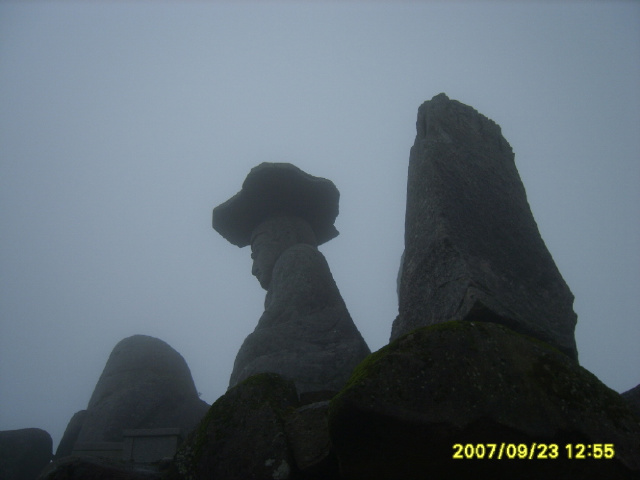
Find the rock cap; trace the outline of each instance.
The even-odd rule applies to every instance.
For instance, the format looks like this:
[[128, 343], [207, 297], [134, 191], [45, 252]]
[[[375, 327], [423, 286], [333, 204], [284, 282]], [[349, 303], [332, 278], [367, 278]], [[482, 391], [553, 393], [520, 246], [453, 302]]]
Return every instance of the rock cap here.
[[251, 239], [251, 234], [255, 227], [272, 215], [292, 215], [300, 217], [309, 222], [316, 236], [318, 246], [336, 237], [339, 233], [333, 224], [339, 212], [339, 192], [333, 182], [327, 179], [310, 175], [291, 163], [274, 163], [264, 162], [252, 169], [245, 179], [239, 192], [228, 200], [213, 209], [212, 224], [214, 229], [231, 243], [240, 247], [249, 246]]

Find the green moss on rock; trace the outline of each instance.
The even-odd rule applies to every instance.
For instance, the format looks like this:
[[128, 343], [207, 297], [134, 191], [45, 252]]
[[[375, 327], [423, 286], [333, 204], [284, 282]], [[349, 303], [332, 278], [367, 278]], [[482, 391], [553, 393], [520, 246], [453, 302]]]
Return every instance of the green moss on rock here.
[[[617, 456], [615, 461], [587, 466], [576, 474], [585, 478], [598, 478], [603, 475], [613, 478], [630, 478], [631, 472], [640, 472], [640, 425], [619, 395], [604, 385], [593, 375], [554, 348], [545, 343], [517, 333], [503, 326], [486, 322], [454, 321], [414, 330], [366, 358], [355, 370], [347, 385], [331, 402], [329, 417], [330, 433], [344, 473], [349, 478], [421, 478], [418, 472], [428, 469], [447, 471], [459, 464], [451, 462], [452, 444], [456, 442], [565, 442], [615, 443]], [[523, 478], [542, 478], [546, 466], [540, 464]], [[572, 472], [577, 466], [573, 464], [555, 464], [561, 471]], [[524, 473], [516, 469], [512, 473], [519, 476]]]
[[292, 465], [291, 456], [284, 431], [284, 419], [287, 412], [297, 406], [298, 398], [294, 383], [275, 374], [264, 373], [253, 376], [231, 389], [214, 403], [199, 425], [185, 442], [178, 452], [175, 459], [175, 477], [186, 480], [212, 478], [224, 478], [229, 480], [251, 478], [274, 478]]

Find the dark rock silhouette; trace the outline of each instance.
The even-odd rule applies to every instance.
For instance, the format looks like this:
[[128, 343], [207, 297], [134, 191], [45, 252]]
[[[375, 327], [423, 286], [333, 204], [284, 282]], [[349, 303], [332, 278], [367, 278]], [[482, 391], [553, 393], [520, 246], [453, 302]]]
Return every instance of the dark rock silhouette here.
[[123, 430], [128, 429], [155, 428], [181, 428], [186, 435], [199, 421], [208, 409], [208, 405], [199, 398], [189, 369], [183, 357], [166, 343], [156, 338], [142, 335], [134, 335], [119, 342], [113, 349], [92, 395], [76, 442], [119, 442], [123, 440]]
[[623, 398], [628, 402], [631, 408], [640, 419], [640, 385], [639, 385], [623, 393], [622, 394]]
[[[357, 369], [345, 389], [331, 402], [329, 420], [331, 438], [340, 462], [342, 477], [350, 479], [422, 479], [428, 471], [430, 478], [527, 478], [632, 479], [640, 474], [640, 423], [621, 397], [576, 363], [547, 344], [517, 333], [503, 326], [487, 322], [453, 321], [415, 330], [368, 357]], [[453, 460], [454, 444], [498, 444], [504, 443], [519, 444], [558, 445], [558, 450], [538, 447], [533, 454], [558, 455], [555, 459], [517, 460], [499, 459], [487, 460]], [[603, 444], [612, 444], [616, 458], [596, 460], [585, 455], [585, 460], [568, 460], [567, 444], [599, 444], [602, 451], [588, 449], [591, 455], [605, 454]]]
[[440, 94], [419, 107], [415, 142], [411, 150], [408, 179], [405, 229], [405, 246], [399, 293], [399, 314], [393, 325], [391, 340], [395, 339], [416, 328], [446, 321], [464, 319], [499, 323], [547, 342], [577, 360], [574, 332], [576, 317], [573, 308], [573, 296], [558, 270], [540, 235], [526, 198], [526, 194], [515, 165], [512, 149], [502, 135], [499, 126], [472, 108]]
[[54, 459], [57, 459], [71, 455], [76, 442], [85, 420], [87, 411], [85, 410], [80, 410], [73, 415], [66, 428], [62, 438], [56, 450], [54, 457]]
[[239, 246], [251, 245], [253, 262], [252, 272], [267, 291], [264, 311], [253, 333], [248, 336], [239, 350], [230, 379], [230, 388], [256, 373], [273, 372], [293, 380], [300, 395], [339, 391], [349, 377], [353, 369], [370, 351], [352, 320], [337, 287], [324, 257], [317, 249], [317, 245], [338, 235], [333, 223], [338, 213], [338, 191], [330, 180], [311, 176], [290, 164], [264, 163], [251, 170], [238, 194], [213, 210], [213, 226], [226, 239]]
[[34, 480], [45, 466], [52, 460], [52, 438], [46, 431], [36, 428], [0, 431], [0, 480]]

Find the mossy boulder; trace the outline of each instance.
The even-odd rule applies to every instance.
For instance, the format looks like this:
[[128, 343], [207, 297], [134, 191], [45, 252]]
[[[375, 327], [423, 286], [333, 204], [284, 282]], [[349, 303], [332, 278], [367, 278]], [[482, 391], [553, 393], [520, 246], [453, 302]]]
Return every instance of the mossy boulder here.
[[[481, 473], [498, 478], [537, 478], [595, 479], [637, 478], [640, 471], [640, 424], [620, 395], [602, 384], [595, 376], [549, 345], [493, 323], [457, 321], [417, 329], [371, 355], [357, 368], [345, 388], [330, 403], [329, 430], [344, 479], [369, 479], [476, 478]], [[453, 459], [456, 444], [500, 444], [537, 444], [531, 459], [490, 459]], [[567, 444], [614, 444], [614, 459], [568, 459]], [[553, 449], [545, 449], [548, 444], [558, 444], [557, 459], [536, 459], [543, 454], [553, 455]], [[591, 447], [584, 453], [595, 453]]]
[[262, 373], [251, 377], [228, 391], [213, 404], [199, 425], [181, 446], [174, 459], [172, 478], [189, 479], [262, 480], [285, 480], [295, 477], [293, 456], [288, 444], [284, 427], [286, 415], [298, 406], [298, 398], [294, 383], [272, 373]]

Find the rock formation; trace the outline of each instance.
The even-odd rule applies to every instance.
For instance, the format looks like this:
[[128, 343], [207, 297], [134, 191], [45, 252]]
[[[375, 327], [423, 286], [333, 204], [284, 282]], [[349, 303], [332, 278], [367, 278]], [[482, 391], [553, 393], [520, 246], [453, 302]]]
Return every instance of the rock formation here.
[[[400, 313], [393, 327], [393, 342], [360, 362], [342, 389], [329, 401], [310, 401], [309, 394], [321, 387], [311, 363], [317, 361], [321, 371], [348, 371], [321, 354], [324, 348], [337, 359], [349, 351], [325, 328], [328, 319], [348, 318], [323, 257], [316, 252], [315, 228], [330, 239], [334, 215], [315, 225], [302, 214], [314, 209], [313, 188], [296, 188], [307, 206], [292, 213], [283, 208], [294, 198], [286, 191], [297, 182], [291, 166], [286, 167], [287, 182], [278, 182], [277, 167], [266, 164], [254, 169], [246, 181], [255, 191], [242, 192], [214, 211], [214, 227], [233, 244], [252, 247], [253, 272], [267, 291], [264, 315], [237, 355], [231, 385], [181, 447], [166, 480], [198, 479], [311, 480], [413, 480], [449, 478], [631, 480], [640, 476], [640, 418], [631, 411], [637, 388], [620, 396], [578, 365], [573, 331], [576, 319], [570, 293], [537, 231], [508, 145], [495, 124], [470, 108], [439, 95], [420, 108], [417, 140], [412, 151], [408, 192], [406, 246], [399, 283]], [[327, 187], [323, 204], [337, 206]], [[342, 336], [357, 339], [355, 327], [347, 327]], [[309, 395], [299, 400], [293, 381]], [[269, 188], [259, 189], [262, 168]], [[267, 204], [252, 210], [252, 202]]]
[[28, 428], [16, 430], [0, 431], [0, 479], [7, 480], [34, 480], [45, 466], [52, 460], [52, 438], [46, 431], [36, 428]]
[[[89, 402], [85, 417], [77, 437], [77, 442], [119, 442], [123, 440], [123, 430], [128, 429], [153, 428], [181, 428], [185, 435], [196, 425], [207, 411], [208, 405], [199, 398], [189, 369], [182, 356], [162, 340], [142, 335], [134, 335], [119, 342], [114, 348], [99, 379]], [[72, 425], [75, 415], [66, 430], [73, 430]]]
[[628, 402], [631, 408], [640, 419], [640, 385], [639, 385], [623, 393], [622, 394], [623, 398]]
[[512, 149], [502, 135], [498, 125], [469, 107], [440, 94], [419, 107], [415, 142], [411, 150], [408, 177], [405, 229], [405, 247], [399, 294], [399, 314], [393, 325], [391, 340], [395, 339], [416, 328], [446, 321], [464, 319], [499, 323], [547, 342], [577, 361], [574, 333], [576, 316], [573, 310], [573, 296], [558, 270], [540, 235], [526, 199], [526, 194], [515, 165]]
[[[338, 457], [343, 478], [351, 480], [423, 479], [428, 471], [428, 478], [507, 478], [530, 479], [557, 478], [604, 479], [633, 479], [640, 473], [640, 424], [620, 395], [603, 385], [597, 378], [549, 345], [490, 322], [453, 321], [415, 330], [368, 357], [356, 370], [345, 389], [331, 402], [329, 420], [331, 438]], [[527, 455], [512, 448], [499, 453], [501, 444], [526, 445]], [[604, 444], [614, 445], [615, 458], [604, 458]], [[485, 450], [456, 448], [456, 444], [485, 446]], [[582, 460], [576, 449], [578, 444], [589, 445]], [[488, 444], [498, 445], [490, 461]], [[453, 459], [454, 453], [461, 451], [462, 459]], [[566, 445], [572, 445], [573, 460]], [[483, 460], [474, 459], [476, 454], [485, 456]]]
[[62, 458], [71, 455], [75, 444], [79, 435], [85, 420], [87, 411], [85, 410], [80, 410], [74, 414], [68, 423], [62, 438], [56, 450], [54, 457], [54, 459]]
[[330, 180], [311, 176], [290, 164], [264, 163], [251, 170], [238, 194], [213, 210], [213, 227], [230, 242], [240, 247], [251, 245], [253, 262], [252, 272], [267, 291], [264, 311], [253, 333], [246, 338], [237, 355], [230, 381], [230, 387], [257, 373], [272, 372], [294, 381], [300, 395], [316, 394], [323, 391], [335, 393], [343, 386], [354, 367], [370, 352], [350, 316], [323, 255], [317, 249], [317, 245], [334, 238], [338, 234], [333, 224], [338, 213], [338, 191]]

